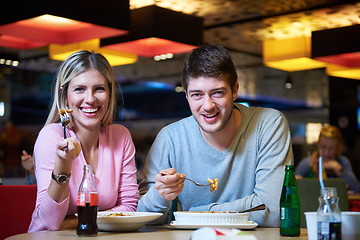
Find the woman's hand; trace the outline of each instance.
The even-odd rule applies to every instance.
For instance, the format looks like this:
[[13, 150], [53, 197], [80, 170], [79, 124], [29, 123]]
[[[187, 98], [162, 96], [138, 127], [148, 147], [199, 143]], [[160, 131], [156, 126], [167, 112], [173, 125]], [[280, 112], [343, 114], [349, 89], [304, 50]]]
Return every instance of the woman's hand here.
[[[69, 176], [71, 173], [72, 161], [80, 154], [81, 148], [80, 143], [73, 138], [68, 138], [60, 141], [57, 146], [57, 158], [55, 161], [54, 169], [53, 170], [54, 174], [65, 174]], [[52, 180], [48, 189], [48, 193], [51, 198], [55, 201], [59, 203], [69, 196], [69, 192], [68, 183], [64, 184], [60, 184]]]
[[324, 162], [324, 167], [327, 172], [334, 174], [339, 177], [339, 176], [343, 175], [343, 168], [339, 163], [337, 160], [328, 160]]
[[186, 177], [185, 174], [181, 174], [177, 172], [174, 168], [170, 168], [168, 169], [162, 170], [156, 175], [155, 180], [155, 187], [159, 192], [161, 196], [168, 200], [172, 200], [176, 198], [182, 191], [184, 187], [184, 179], [181, 179]]
[[64, 139], [59, 142], [57, 148], [57, 154], [59, 158], [65, 161], [67, 161], [65, 160], [71, 161], [77, 157], [80, 153], [81, 149], [81, 146], [79, 142], [78, 142], [73, 138], [66, 138], [68, 139]]
[[24, 169], [28, 171], [28, 172], [32, 174], [33, 172], [34, 174], [34, 162], [32, 156], [29, 154], [24, 150], [23, 149], [21, 159], [21, 163]]

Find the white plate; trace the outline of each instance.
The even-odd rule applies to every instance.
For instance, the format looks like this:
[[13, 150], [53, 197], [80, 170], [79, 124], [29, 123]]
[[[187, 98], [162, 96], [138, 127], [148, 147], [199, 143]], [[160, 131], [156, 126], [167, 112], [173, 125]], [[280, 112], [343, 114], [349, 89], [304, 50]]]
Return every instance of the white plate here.
[[[97, 222], [99, 230], [104, 231], [133, 231], [143, 227], [146, 223], [151, 222], [159, 218], [163, 215], [162, 213], [142, 212], [118, 212], [116, 211], [112, 212], [106, 211], [98, 212]], [[122, 213], [127, 216], [106, 216], [112, 213]]]
[[253, 229], [257, 227], [258, 225], [256, 222], [252, 221], [248, 221], [247, 223], [241, 224], [194, 224], [177, 224], [176, 221], [173, 221], [169, 224], [172, 226], [179, 229], [197, 229], [203, 227], [209, 227], [228, 228], [249, 229]]
[[222, 224], [244, 224], [248, 223], [248, 220], [250, 213], [246, 212], [246, 213], [217, 212], [197, 211], [178, 211], [174, 212], [175, 221], [179, 224], [188, 224], [188, 225], [192, 224], [196, 225], [201, 224], [209, 224], [213, 225]]

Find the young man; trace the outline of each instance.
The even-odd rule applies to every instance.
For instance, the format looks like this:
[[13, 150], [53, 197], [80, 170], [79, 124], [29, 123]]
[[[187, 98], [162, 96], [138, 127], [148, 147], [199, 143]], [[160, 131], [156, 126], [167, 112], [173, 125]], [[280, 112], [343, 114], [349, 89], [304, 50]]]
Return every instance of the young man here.
[[[251, 213], [249, 219], [256, 222], [263, 227], [279, 227], [279, 205], [284, 173], [284, 165], [294, 163], [288, 124], [283, 114], [276, 110], [263, 108], [247, 107], [234, 103], [238, 92], [237, 74], [230, 55], [223, 47], [215, 45], [206, 45], [193, 50], [184, 64], [182, 84], [185, 90], [192, 115], [165, 127], [158, 134], [149, 152], [146, 164], [147, 182], [156, 181], [153, 185], [149, 184], [149, 190], [138, 202], [138, 211], [153, 211], [166, 213], [171, 205], [171, 200], [178, 198], [183, 210], [188, 211], [241, 211], [262, 204], [266, 204], [266, 210]], [[189, 178], [202, 183], [207, 183], [207, 179], [219, 178], [218, 191], [209, 192], [209, 187], [199, 187], [188, 181], [184, 181], [185, 174]]]

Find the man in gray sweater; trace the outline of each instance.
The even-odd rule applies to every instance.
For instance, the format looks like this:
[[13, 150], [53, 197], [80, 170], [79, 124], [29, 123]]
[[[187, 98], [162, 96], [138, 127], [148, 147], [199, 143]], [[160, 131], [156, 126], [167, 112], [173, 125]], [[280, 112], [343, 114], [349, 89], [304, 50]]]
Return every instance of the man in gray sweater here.
[[[217, 45], [206, 45], [193, 50], [184, 64], [182, 84], [193, 116], [188, 117], [164, 127], [157, 136], [148, 154], [145, 170], [147, 182], [154, 182], [148, 184], [149, 190], [138, 202], [138, 211], [162, 212], [167, 213], [173, 200], [177, 197], [183, 211], [241, 211], [262, 204], [266, 204], [266, 210], [251, 213], [249, 219], [256, 222], [263, 227], [279, 227], [280, 211], [279, 203], [284, 175], [284, 165], [293, 163], [293, 156], [290, 133], [287, 121], [281, 112], [273, 109], [254, 107], [247, 107], [234, 103], [237, 97], [239, 85], [237, 81], [237, 74], [231, 58], [225, 48]], [[209, 192], [209, 187], [199, 187], [188, 181], [184, 181], [185, 174], [189, 178], [202, 183], [207, 183], [207, 179], [219, 178], [218, 191]]]

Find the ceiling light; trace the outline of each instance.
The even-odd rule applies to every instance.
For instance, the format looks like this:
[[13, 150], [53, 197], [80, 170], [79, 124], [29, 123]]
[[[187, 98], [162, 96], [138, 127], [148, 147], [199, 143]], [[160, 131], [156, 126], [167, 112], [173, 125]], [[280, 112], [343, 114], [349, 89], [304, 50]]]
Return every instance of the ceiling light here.
[[136, 55], [132, 53], [116, 51], [116, 50], [100, 48], [100, 39], [94, 39], [90, 40], [68, 44], [49, 44], [49, 56], [51, 59], [63, 61], [69, 56], [73, 53], [77, 51], [84, 50], [95, 51], [93, 52], [101, 53], [109, 62], [111, 66], [115, 66], [135, 63], [138, 59]]
[[120, 1], [102, 0], [100, 4], [97, 0], [86, 0], [73, 1], [69, 0], [57, 1], [46, 1], [42, 0], [24, 1], [20, 2], [16, 1], [8, 1], [2, 8], [2, 15], [0, 21], [0, 46], [11, 47], [13, 48], [26, 49], [48, 45], [49, 43], [66, 44], [96, 38], [100, 38], [116, 36], [128, 33], [130, 22], [130, 18], [129, 1], [124, 0]]
[[353, 25], [344, 27], [315, 31], [312, 34], [312, 44], [313, 48], [312, 55], [313, 58], [328, 63], [326, 69], [327, 74], [331, 76], [345, 78], [356, 79], [360, 80], [360, 44], [359, 46], [360, 38], [360, 25]]
[[5, 103], [1, 101], [0, 104], [0, 117], [3, 117], [5, 114]]
[[343, 78], [355, 79], [360, 80], [360, 67], [348, 67], [340, 65], [332, 64], [328, 64], [326, 68], [326, 73], [331, 76]]
[[155, 55], [153, 58], [155, 61], [168, 60], [173, 58], [174, 56], [174, 54], [170, 53], [166, 53], [168, 54]]
[[0, 65], [4, 65], [8, 66], [17, 67], [20, 63], [19, 64], [19, 59], [17, 55], [13, 54], [6, 54], [4, 53], [0, 55]]
[[291, 89], [293, 86], [292, 80], [290, 76], [288, 75], [285, 80], [284, 88], [285, 87], [287, 89]]
[[301, 37], [287, 39], [265, 40], [263, 43], [263, 60], [265, 65], [269, 67], [291, 72], [293, 71], [297, 71], [321, 68], [325, 67], [326, 64], [323, 62], [311, 59], [311, 41], [310, 37], [303, 36]]
[[109, 38], [101, 39], [101, 46], [106, 48], [118, 50], [126, 52], [131, 52], [144, 57], [153, 57], [157, 55], [170, 53], [175, 54], [188, 52], [197, 46], [203, 43], [203, 20], [202, 18], [182, 13], [159, 7], [155, 5], [152, 5], [141, 8], [131, 10], [130, 17], [130, 33], [126, 35]]
[[360, 67], [360, 25], [354, 25], [350, 26], [323, 30], [319, 31], [314, 31], [312, 34], [312, 47], [313, 45], [312, 56], [313, 58], [325, 62], [348, 67]]

